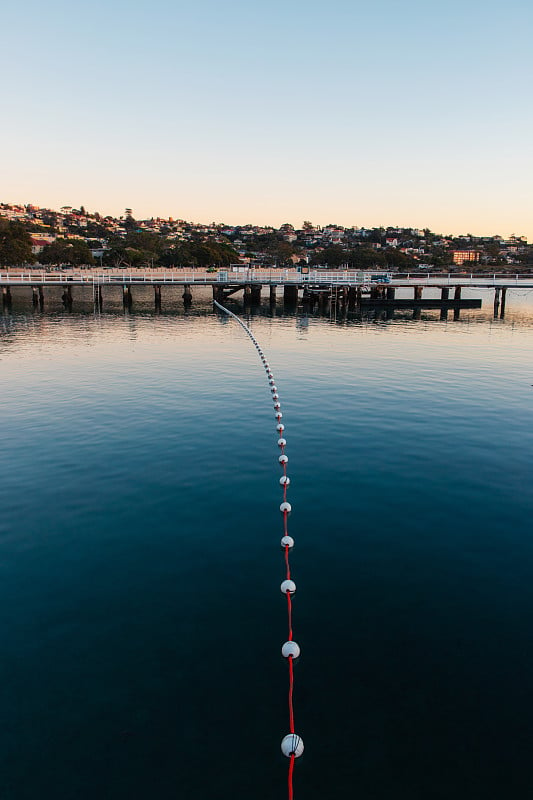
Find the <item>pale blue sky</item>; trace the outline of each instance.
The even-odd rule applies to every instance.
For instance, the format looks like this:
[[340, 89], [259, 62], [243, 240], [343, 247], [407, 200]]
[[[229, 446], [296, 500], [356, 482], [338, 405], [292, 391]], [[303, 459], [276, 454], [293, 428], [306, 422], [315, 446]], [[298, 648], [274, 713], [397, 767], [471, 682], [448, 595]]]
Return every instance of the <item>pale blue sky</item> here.
[[320, 224], [428, 226], [442, 232], [524, 233], [533, 239], [533, 112], [531, 104], [533, 5], [529, 0], [442, 2], [379, 0], [370, 4], [346, 0], [254, 3], [200, 1], [193, 3], [135, 0], [78, 4], [56, 0], [43, 3], [32, 0], [3, 8], [0, 35], [3, 69], [0, 200], [60, 207], [66, 204], [118, 215], [129, 205], [137, 216], [157, 215], [205, 221], [301, 224], [304, 218]]

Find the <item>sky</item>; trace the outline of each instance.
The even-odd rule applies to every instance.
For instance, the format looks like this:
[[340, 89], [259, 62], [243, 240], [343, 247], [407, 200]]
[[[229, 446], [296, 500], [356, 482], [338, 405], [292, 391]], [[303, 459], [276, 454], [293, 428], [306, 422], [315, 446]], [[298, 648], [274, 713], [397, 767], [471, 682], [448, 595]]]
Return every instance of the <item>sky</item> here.
[[301, 225], [304, 219], [320, 225], [428, 227], [440, 233], [523, 234], [533, 241], [533, 47], [533, 3], [529, 0], [432, 0], [372, 0], [332, 0], [328, 3], [297, 0], [194, 0], [95, 0], [86, 4], [54, 0], [28, 0], [3, 7], [0, 29], [3, 75], [0, 109], [0, 200], [57, 208], [67, 205], [119, 216], [129, 206], [137, 218], [156, 216], [232, 224]]

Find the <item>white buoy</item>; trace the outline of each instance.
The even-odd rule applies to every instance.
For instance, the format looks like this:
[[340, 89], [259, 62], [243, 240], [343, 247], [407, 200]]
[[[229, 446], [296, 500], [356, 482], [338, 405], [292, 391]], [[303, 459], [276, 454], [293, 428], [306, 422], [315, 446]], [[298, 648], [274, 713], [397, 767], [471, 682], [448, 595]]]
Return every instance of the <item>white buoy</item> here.
[[285, 501], [280, 504], [280, 511], [283, 513], [290, 513], [292, 509], [292, 507], [290, 503], [286, 501]]
[[298, 658], [301, 652], [299, 645], [293, 641], [286, 641], [282, 647], [282, 655], [286, 658], [291, 656], [294, 658]]
[[286, 579], [282, 582], [280, 587], [282, 594], [294, 594], [296, 590], [296, 586], [294, 581]]
[[282, 437], [283, 438], [279, 438], [277, 443], [279, 447], [283, 447], [287, 445], [286, 439]]
[[304, 746], [302, 738], [298, 734], [292, 733], [284, 737], [281, 743], [281, 749], [283, 754], [288, 757], [300, 757], [304, 750]]
[[275, 417], [279, 420], [281, 419], [283, 415], [281, 411], [278, 408], [275, 412]]
[[282, 548], [284, 549], [288, 546], [291, 550], [294, 546], [294, 539], [290, 536], [286, 535], [288, 536], [283, 536], [280, 543]]
[[279, 400], [276, 400], [274, 403], [274, 409], [280, 409], [281, 407]]
[[279, 456], [278, 460], [280, 464], [284, 464], [288, 463], [288, 456], [284, 454]]
[[269, 383], [271, 383], [271, 390], [272, 394], [276, 393], [277, 392], [277, 388], [270, 380]]
[[282, 476], [279, 481], [281, 485], [285, 485], [288, 486], [290, 483], [290, 478], [287, 476]]
[[281, 423], [279, 423], [276, 427], [276, 428], [278, 431], [279, 432], [283, 432], [285, 428], [285, 426]]
[[279, 398], [279, 396], [277, 392], [274, 392], [273, 394], [273, 398], [274, 400], [278, 400]]

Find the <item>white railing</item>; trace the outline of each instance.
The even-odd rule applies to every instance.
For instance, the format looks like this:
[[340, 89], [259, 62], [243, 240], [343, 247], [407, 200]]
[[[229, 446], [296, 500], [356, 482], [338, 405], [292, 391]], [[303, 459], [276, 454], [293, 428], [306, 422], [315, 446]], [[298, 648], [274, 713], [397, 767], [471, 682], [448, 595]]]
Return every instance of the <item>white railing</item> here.
[[376, 271], [334, 270], [311, 270], [305, 274], [293, 269], [282, 270], [255, 269], [244, 272], [227, 272], [226, 280], [221, 280], [218, 274], [200, 270], [187, 271], [183, 270], [132, 270], [97, 272], [88, 270], [50, 271], [35, 270], [19, 271], [12, 270], [0, 272], [0, 284], [5, 286], [30, 285], [130, 285], [175, 284], [208, 285], [224, 283], [235, 285], [254, 284], [309, 284], [327, 286], [364, 286], [383, 283], [398, 287], [418, 285], [423, 286], [467, 286], [488, 287], [533, 285], [533, 275], [498, 273], [486, 275], [472, 273], [468, 275], [423, 273], [380, 273]]

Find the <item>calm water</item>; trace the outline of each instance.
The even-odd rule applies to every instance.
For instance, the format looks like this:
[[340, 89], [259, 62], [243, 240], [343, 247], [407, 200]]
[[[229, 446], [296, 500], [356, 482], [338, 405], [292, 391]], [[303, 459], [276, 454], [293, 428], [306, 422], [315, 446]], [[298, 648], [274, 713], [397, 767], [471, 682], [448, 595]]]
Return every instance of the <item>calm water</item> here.
[[[287, 728], [287, 668], [279, 652], [286, 633], [286, 607], [278, 587], [283, 575], [275, 421], [265, 376], [253, 347], [235, 323], [213, 314], [206, 296], [187, 315], [177, 306], [154, 316], [148, 295], [125, 316], [116, 297], [95, 317], [88, 303], [67, 315], [56, 298], [44, 313], [34, 312], [23, 297], [0, 320], [0, 589], [1, 797], [7, 800], [94, 800], [284, 798], [287, 763], [278, 750]], [[443, 323], [438, 312], [344, 321], [315, 316], [254, 314], [250, 323], [274, 369], [287, 427], [295, 581], [295, 635], [304, 652], [296, 669], [295, 720], [307, 748], [295, 771], [296, 798], [358, 797], [367, 800], [527, 798], [532, 791], [533, 699], [533, 492], [531, 486], [533, 442], [533, 295], [509, 292], [506, 320], [492, 320], [491, 294], [484, 294], [484, 307]]]

